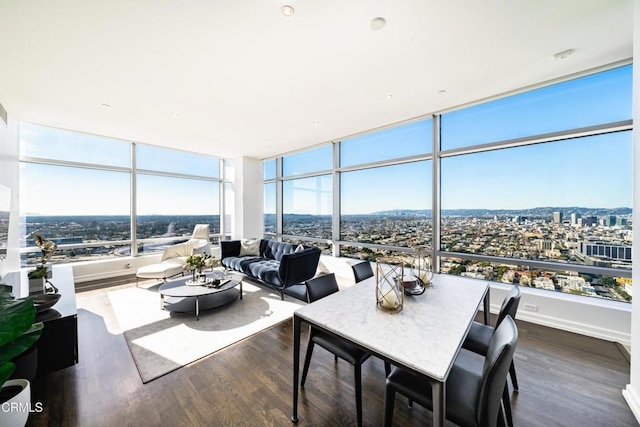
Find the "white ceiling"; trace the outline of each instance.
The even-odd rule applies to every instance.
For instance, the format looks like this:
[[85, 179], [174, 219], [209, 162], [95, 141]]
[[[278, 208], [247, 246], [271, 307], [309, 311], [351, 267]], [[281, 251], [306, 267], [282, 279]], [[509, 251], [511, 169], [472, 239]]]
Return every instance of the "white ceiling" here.
[[[0, 101], [13, 119], [233, 158], [243, 156], [264, 158], [452, 107], [577, 72], [632, 58], [632, 0], [229, 0], [109, 0], [0, 0]], [[376, 32], [369, 27], [374, 17], [385, 17], [387, 26]], [[554, 62], [553, 54], [569, 49], [576, 50], [568, 59]], [[285, 19], [280, 9], [286, 3], [295, 7], [295, 15]]]

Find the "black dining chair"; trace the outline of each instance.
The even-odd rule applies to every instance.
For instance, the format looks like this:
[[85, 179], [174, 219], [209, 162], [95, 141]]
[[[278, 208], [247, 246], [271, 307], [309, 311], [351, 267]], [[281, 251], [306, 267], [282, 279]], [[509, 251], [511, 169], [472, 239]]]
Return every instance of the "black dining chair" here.
[[[495, 328], [485, 324], [474, 321], [471, 326], [468, 335], [463, 343], [462, 347], [466, 349], [485, 356]], [[496, 323], [496, 327], [499, 326], [506, 316], [511, 316], [512, 319], [515, 319], [521, 297], [521, 293], [518, 286], [513, 286], [510, 292], [504, 299], [500, 309]], [[514, 363], [512, 362], [509, 371], [514, 390], [518, 392], [518, 385]]]
[[[370, 353], [364, 351], [354, 346], [350, 343], [334, 335], [329, 334], [312, 327], [310, 329], [301, 382], [302, 389], [305, 383], [313, 351], [314, 345], [317, 344], [334, 354], [336, 362], [340, 358], [348, 362], [354, 366], [355, 387], [356, 397], [357, 423], [359, 427], [362, 425], [362, 399], [361, 376], [361, 364], [370, 357]], [[338, 285], [334, 274], [332, 273], [311, 279], [306, 281], [307, 289], [308, 302], [311, 303], [338, 291]]]
[[[504, 393], [509, 369], [518, 339], [518, 330], [511, 316], [507, 316], [493, 334], [487, 352], [486, 358], [479, 364], [467, 362], [467, 358], [457, 355], [445, 384], [446, 402], [446, 419], [464, 427], [487, 427], [504, 426], [505, 422], [501, 399]], [[391, 426], [395, 401], [395, 394], [399, 393], [427, 408], [433, 410], [430, 381], [400, 368], [394, 368], [386, 381], [384, 411], [384, 426]]]
[[355, 282], [358, 283], [366, 279], [374, 276], [374, 274], [370, 262], [364, 261], [351, 266], [354, 274]]
[[[495, 328], [489, 325], [474, 321], [471, 326], [466, 338], [463, 343], [462, 348], [483, 356], [487, 354], [488, 347], [495, 330]], [[518, 286], [513, 286], [510, 292], [504, 299], [500, 309], [496, 323], [496, 329], [508, 315], [514, 320], [515, 318], [521, 296], [521, 293]], [[508, 426], [512, 427], [513, 423], [511, 407], [507, 385], [505, 382], [505, 387], [503, 399], [503, 404]], [[509, 374], [515, 391], [518, 391], [518, 384], [513, 359], [509, 368]]]

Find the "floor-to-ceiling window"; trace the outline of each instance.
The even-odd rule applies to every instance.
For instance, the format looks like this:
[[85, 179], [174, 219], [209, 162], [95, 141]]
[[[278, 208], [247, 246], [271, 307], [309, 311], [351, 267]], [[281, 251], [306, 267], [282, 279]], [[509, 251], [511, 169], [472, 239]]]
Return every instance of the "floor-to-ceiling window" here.
[[374, 261], [391, 253], [418, 247], [431, 248], [432, 234], [432, 217], [431, 213], [432, 197], [431, 185], [432, 173], [432, 146], [433, 122], [431, 118], [366, 134], [340, 142], [339, 176], [340, 180], [340, 255]]
[[[294, 236], [325, 238], [330, 227], [334, 254], [372, 260], [396, 253], [427, 247], [441, 272], [551, 290], [618, 300], [630, 300], [632, 167], [631, 162], [631, 65], [600, 72], [416, 120], [325, 145], [325, 163], [333, 151], [332, 167], [323, 164], [319, 169], [328, 180], [325, 186], [305, 181], [314, 170], [286, 170], [292, 159], [321, 158], [312, 150], [265, 161], [265, 172], [272, 171], [265, 179], [265, 206], [269, 205], [272, 237], [290, 239]], [[302, 194], [322, 193], [321, 187], [333, 187], [333, 218], [319, 213], [317, 205], [303, 201]], [[298, 210], [289, 208], [287, 198], [298, 194]], [[278, 206], [277, 185], [283, 184], [283, 206]], [[283, 174], [276, 174], [277, 161], [282, 161]], [[283, 230], [277, 230], [278, 219], [282, 218]], [[301, 174], [288, 181], [288, 174]]]
[[263, 177], [265, 181], [263, 185], [263, 215], [264, 217], [263, 222], [265, 235], [269, 237], [273, 237], [277, 234], [276, 223], [276, 217], [277, 193], [276, 172], [276, 160], [272, 159], [264, 163], [264, 168]]
[[221, 193], [220, 159], [212, 157], [98, 136], [30, 124], [22, 123], [20, 129], [21, 252], [23, 266], [39, 262], [39, 251], [35, 244], [34, 237], [36, 233], [57, 243], [58, 248], [53, 258], [54, 262], [80, 261], [148, 253], [162, 250], [165, 246], [188, 238], [197, 222], [210, 224], [213, 241], [221, 234], [220, 214], [222, 202]]
[[318, 147], [282, 157], [281, 176], [278, 180], [281, 186], [282, 195], [281, 199], [282, 225], [281, 224], [283, 240], [298, 243], [312, 243], [320, 247], [326, 254], [331, 251], [330, 241], [332, 237], [333, 175], [332, 177], [333, 151], [331, 143]]
[[623, 300], [630, 298], [625, 278], [631, 267], [632, 144], [631, 139], [631, 65], [545, 87], [441, 115], [441, 270], [446, 272], [551, 290]]
[[190, 235], [197, 223], [209, 224], [211, 234], [220, 235], [220, 159], [212, 157], [136, 143], [136, 237], [138, 241], [138, 253], [146, 253], [159, 250], [158, 238]]

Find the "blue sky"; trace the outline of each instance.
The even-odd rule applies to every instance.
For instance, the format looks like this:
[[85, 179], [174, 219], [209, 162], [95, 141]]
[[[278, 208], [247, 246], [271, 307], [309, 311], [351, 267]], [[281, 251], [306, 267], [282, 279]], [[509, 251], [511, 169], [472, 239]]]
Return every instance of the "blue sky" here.
[[[21, 163], [21, 195], [20, 200], [22, 213], [52, 215], [127, 215], [131, 214], [130, 186], [131, 176], [129, 172], [58, 166], [29, 163]], [[129, 142], [91, 135], [21, 123], [21, 156], [41, 157], [71, 162], [105, 165], [115, 168], [129, 168], [131, 164], [131, 146]], [[168, 177], [138, 173], [137, 178], [138, 215], [206, 215], [219, 213], [219, 183], [205, 180]], [[141, 144], [136, 144], [138, 168], [174, 173], [215, 177], [220, 176], [220, 162], [216, 158]]]

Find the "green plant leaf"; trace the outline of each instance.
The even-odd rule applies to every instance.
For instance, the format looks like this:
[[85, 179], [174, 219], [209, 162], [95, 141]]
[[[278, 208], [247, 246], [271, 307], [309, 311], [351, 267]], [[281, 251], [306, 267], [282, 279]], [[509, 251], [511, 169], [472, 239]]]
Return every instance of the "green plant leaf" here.
[[35, 319], [36, 312], [31, 298], [26, 299], [12, 300], [0, 300], [0, 346], [12, 341], [30, 329]]
[[41, 322], [34, 324], [36, 312], [32, 298], [20, 299], [13, 299], [10, 295], [10, 287], [6, 285], [0, 284], [0, 387], [5, 382], [15, 369], [15, 365], [11, 360], [31, 347], [39, 338], [42, 332], [43, 326]]
[[0, 362], [5, 361], [9, 361], [21, 354], [32, 346], [39, 338], [42, 332], [43, 326], [42, 321], [32, 325], [30, 329], [14, 340], [6, 344], [0, 346]]

